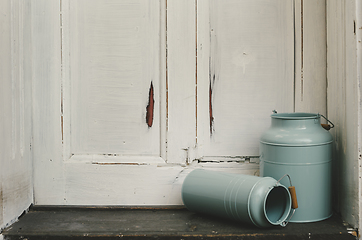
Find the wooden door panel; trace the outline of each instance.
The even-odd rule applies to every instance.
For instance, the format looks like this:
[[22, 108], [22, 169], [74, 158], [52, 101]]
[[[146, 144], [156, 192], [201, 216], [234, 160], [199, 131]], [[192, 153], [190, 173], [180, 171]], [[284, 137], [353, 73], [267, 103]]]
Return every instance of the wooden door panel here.
[[198, 75], [198, 91], [198, 139], [202, 149], [200, 157], [234, 156], [258, 156], [259, 136], [270, 124], [270, 115], [273, 109], [280, 111], [293, 111], [294, 101], [294, 57], [293, 46], [294, 42], [293, 31], [293, 8], [292, 1], [267, 1], [263, 0], [251, 1], [228, 0], [228, 1], [215, 0], [204, 2], [200, 1], [200, 8], [210, 9], [199, 13], [199, 21], [209, 22], [199, 27], [199, 42]]
[[76, 157], [80, 155], [95, 155], [160, 156], [160, 90], [160, 28], [160, 5], [159, 1], [109, 0], [104, 1], [90, 0], [69, 1], [69, 33], [69, 63], [70, 71], [69, 88], [65, 89], [65, 96], [68, 106], [64, 110], [66, 115], [70, 113], [69, 123], [70, 154]]

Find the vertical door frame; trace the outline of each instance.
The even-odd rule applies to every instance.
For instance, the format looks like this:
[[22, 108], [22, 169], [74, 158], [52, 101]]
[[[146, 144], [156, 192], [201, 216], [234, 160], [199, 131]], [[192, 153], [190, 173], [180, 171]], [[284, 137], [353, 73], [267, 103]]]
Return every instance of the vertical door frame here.
[[320, 0], [316, 1], [312, 0], [293, 0], [295, 8], [294, 18], [295, 38], [295, 83], [294, 112], [312, 112], [327, 115], [327, 66], [326, 57], [327, 53], [326, 44], [326, 0]]
[[196, 97], [197, 81], [196, 74], [197, 70], [196, 59], [197, 38], [196, 31], [196, 20], [197, 0], [171, 1], [166, 0], [166, 65], [166, 117], [167, 121], [166, 125], [167, 139], [167, 163], [188, 164], [195, 156], [197, 138], [196, 133], [197, 124], [196, 103], [197, 99]]
[[355, 228], [361, 228], [362, 218], [362, 123], [362, 82], [361, 78], [362, 68], [362, 5], [360, 0], [348, 0], [344, 1], [332, 0], [326, 1], [327, 7], [327, 44], [328, 50], [327, 61], [328, 67], [327, 71], [328, 83], [327, 95], [328, 101], [328, 115], [331, 120], [334, 121], [335, 127], [331, 132], [335, 139], [334, 156], [335, 156], [334, 163], [335, 167], [333, 183], [337, 193], [338, 200], [335, 204], [335, 206], [342, 216], [343, 220], [347, 222]]

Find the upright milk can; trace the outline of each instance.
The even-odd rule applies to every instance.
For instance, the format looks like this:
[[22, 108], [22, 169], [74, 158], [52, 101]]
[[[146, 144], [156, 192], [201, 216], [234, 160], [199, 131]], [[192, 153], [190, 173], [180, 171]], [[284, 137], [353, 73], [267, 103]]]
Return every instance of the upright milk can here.
[[[260, 176], [277, 178], [285, 174], [289, 174], [293, 181], [297, 194], [298, 203], [299, 207], [290, 222], [314, 222], [329, 218], [332, 214], [332, 206], [331, 202], [332, 198], [331, 180], [332, 164], [332, 145], [333, 139], [330, 133], [321, 126], [320, 119], [321, 115], [309, 113], [276, 113], [271, 115], [271, 127], [261, 136], [260, 145]], [[287, 185], [287, 179], [282, 179], [281, 184]]]

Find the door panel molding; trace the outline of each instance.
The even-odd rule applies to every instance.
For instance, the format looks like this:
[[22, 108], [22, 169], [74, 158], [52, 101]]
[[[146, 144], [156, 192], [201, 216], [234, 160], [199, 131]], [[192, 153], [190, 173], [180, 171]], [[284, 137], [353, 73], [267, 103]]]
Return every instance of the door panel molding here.
[[73, 161], [87, 159], [91, 161], [95, 158], [104, 162], [109, 160], [109, 156], [114, 156], [111, 161], [122, 162], [134, 162], [140, 160], [148, 162], [165, 162], [165, 131], [160, 130], [165, 128], [165, 121], [160, 118], [164, 116], [165, 109], [164, 98], [165, 92], [162, 67], [164, 61], [161, 30], [163, 22], [161, 12], [165, 9], [161, 1], [144, 1], [138, 3], [134, 1], [86, 1], [88, 2], [63, 0], [61, 4], [61, 26], [62, 40], [61, 44], [62, 58], [61, 115], [63, 150], [64, 159]]

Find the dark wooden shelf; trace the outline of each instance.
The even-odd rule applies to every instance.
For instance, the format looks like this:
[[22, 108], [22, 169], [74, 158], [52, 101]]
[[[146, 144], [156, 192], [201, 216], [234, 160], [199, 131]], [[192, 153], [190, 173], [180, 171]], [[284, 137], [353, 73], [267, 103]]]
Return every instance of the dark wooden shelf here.
[[347, 231], [347, 227], [343, 223], [338, 215], [333, 215], [330, 219], [314, 223], [289, 223], [285, 228], [276, 226], [265, 229], [261, 229], [254, 226], [218, 218], [193, 213], [182, 207], [144, 208], [100, 207], [43, 207], [37, 206], [31, 208], [29, 212], [21, 217], [16, 223], [3, 230], [4, 239], [25, 239], [29, 240], [40, 239], [159, 239], [241, 239], [286, 239], [290, 240], [297, 239], [357, 239]]

